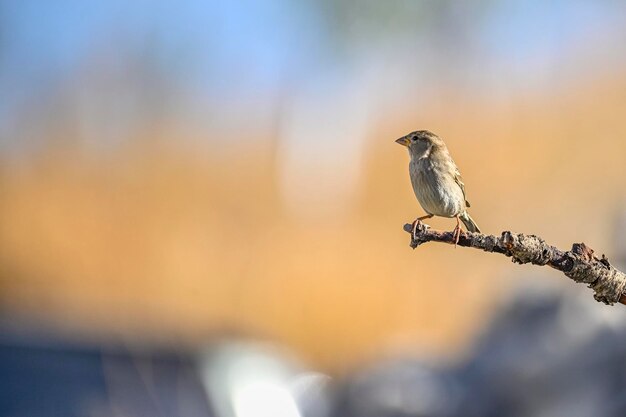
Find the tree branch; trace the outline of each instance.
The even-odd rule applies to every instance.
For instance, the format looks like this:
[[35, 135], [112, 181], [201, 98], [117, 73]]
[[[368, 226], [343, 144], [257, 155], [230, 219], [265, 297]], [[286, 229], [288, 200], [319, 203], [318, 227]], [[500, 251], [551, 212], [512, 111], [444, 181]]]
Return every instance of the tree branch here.
[[[570, 251], [563, 251], [553, 246], [549, 245], [541, 238], [533, 235], [526, 235], [504, 231], [500, 237], [478, 233], [465, 232], [461, 235], [457, 246], [477, 248], [487, 252], [499, 253], [512, 258], [514, 263], [524, 264], [529, 263], [542, 266], [547, 265], [562, 272], [571, 279], [577, 282], [587, 284], [594, 292], [594, 298], [598, 301], [611, 305], [617, 302], [626, 305], [626, 274], [611, 266], [608, 259], [603, 254], [601, 258], [594, 256], [594, 251], [583, 243], [575, 243]], [[411, 234], [410, 246], [414, 249], [422, 244], [429, 242], [438, 242], [454, 244], [454, 238], [453, 233], [434, 230], [422, 222], [418, 222], [415, 235], [412, 235], [412, 224], [404, 224], [404, 230]]]

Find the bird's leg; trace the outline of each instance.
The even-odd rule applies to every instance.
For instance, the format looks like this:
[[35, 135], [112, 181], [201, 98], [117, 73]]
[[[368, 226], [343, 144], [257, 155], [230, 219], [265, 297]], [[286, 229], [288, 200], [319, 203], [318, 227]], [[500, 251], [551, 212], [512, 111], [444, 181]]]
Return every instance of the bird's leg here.
[[459, 241], [461, 232], [460, 220], [458, 215], [457, 214], [456, 219], [457, 223], [455, 228], [453, 232], [453, 236], [455, 241], [455, 249]]
[[417, 226], [420, 221], [431, 218], [435, 215], [431, 214], [427, 214], [427, 215], [419, 217], [412, 223], [412, 234], [413, 240], [416, 240]]

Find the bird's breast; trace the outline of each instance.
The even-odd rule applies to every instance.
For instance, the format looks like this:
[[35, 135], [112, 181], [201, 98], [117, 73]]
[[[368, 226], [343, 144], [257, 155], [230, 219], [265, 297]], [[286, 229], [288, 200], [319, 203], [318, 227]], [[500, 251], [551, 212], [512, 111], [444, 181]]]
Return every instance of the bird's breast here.
[[414, 192], [420, 204], [427, 213], [445, 217], [453, 217], [461, 213], [465, 210], [465, 201], [463, 193], [461, 189], [454, 179], [454, 175], [449, 167], [435, 163], [428, 158], [411, 161], [409, 168], [411, 180]]

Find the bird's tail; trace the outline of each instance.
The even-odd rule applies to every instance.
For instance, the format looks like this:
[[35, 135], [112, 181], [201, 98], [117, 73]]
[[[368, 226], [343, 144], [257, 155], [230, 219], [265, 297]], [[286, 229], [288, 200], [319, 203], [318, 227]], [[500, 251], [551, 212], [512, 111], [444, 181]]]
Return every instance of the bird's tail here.
[[465, 210], [459, 217], [469, 232], [475, 232], [479, 233], [481, 232], [478, 226], [475, 222]]

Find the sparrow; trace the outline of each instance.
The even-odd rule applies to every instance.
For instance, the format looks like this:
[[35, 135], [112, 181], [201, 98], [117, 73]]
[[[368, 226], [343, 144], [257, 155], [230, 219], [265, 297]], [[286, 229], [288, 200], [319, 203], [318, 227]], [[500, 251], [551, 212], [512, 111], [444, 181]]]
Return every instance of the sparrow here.
[[416, 219], [413, 223], [413, 238], [415, 239], [416, 231], [418, 222], [436, 216], [451, 218], [456, 218], [457, 223], [453, 233], [455, 247], [459, 240], [461, 232], [460, 222], [461, 220], [469, 232], [480, 232], [479, 228], [467, 211], [470, 205], [466, 198], [465, 187], [461, 175], [448, 150], [443, 140], [433, 133], [426, 130], [418, 130], [396, 140], [399, 144], [407, 147], [410, 156], [409, 171], [412, 186], [418, 201], [427, 214]]

